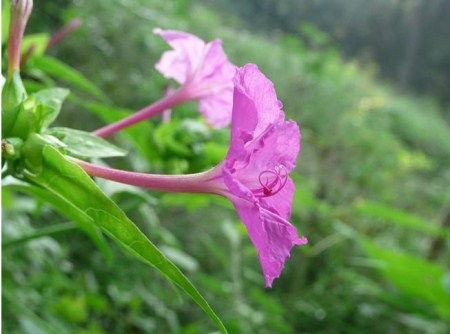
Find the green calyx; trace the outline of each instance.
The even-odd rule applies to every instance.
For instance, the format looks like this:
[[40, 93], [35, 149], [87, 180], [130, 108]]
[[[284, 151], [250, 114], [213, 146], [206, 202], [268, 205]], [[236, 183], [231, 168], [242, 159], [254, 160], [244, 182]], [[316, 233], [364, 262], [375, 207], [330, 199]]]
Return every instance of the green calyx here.
[[[27, 97], [27, 94], [18, 71], [16, 71], [8, 78], [2, 91], [2, 134], [7, 137], [14, 136], [12, 132], [21, 132], [20, 128], [24, 128], [25, 124], [21, 125], [16, 123], [27, 123], [21, 115], [21, 120], [19, 120], [19, 115], [21, 114], [21, 110], [24, 108], [23, 103]], [[16, 130], [13, 129], [17, 126]]]
[[3, 153], [2, 160], [2, 165], [7, 163], [9, 174], [20, 175], [26, 170], [32, 173], [39, 173], [42, 166], [42, 151], [45, 146], [50, 146], [62, 153], [81, 158], [99, 158], [124, 156], [126, 151], [88, 132], [67, 128], [48, 128], [58, 116], [64, 101], [70, 93], [67, 89], [59, 88], [44, 89], [29, 95], [25, 91], [19, 72], [17, 70], [7, 81], [2, 92], [2, 149]]
[[42, 135], [35, 133], [31, 133], [23, 144], [21, 148], [21, 155], [23, 158], [24, 166], [28, 171], [32, 173], [37, 174], [41, 171], [42, 165], [43, 153], [42, 153], [45, 146], [51, 146], [59, 150], [64, 152], [65, 144], [60, 141], [55, 137], [50, 135]]
[[40, 133], [50, 125], [57, 117], [60, 111], [62, 104], [70, 92], [66, 89], [58, 88], [45, 89], [28, 96], [23, 85], [19, 72], [16, 71], [7, 81], [2, 92], [2, 132], [4, 137], [18, 137], [24, 140], [32, 133]]

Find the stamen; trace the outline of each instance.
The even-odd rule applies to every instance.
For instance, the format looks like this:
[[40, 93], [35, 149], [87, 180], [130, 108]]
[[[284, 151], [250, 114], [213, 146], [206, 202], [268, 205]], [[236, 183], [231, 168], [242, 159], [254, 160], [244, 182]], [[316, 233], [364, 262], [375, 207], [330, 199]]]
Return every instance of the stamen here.
[[252, 191], [256, 197], [265, 197], [272, 196], [278, 193], [284, 187], [286, 183], [288, 178], [288, 174], [284, 166], [280, 164], [271, 170], [266, 170], [261, 172], [258, 178], [258, 180], [262, 188], [258, 189]]

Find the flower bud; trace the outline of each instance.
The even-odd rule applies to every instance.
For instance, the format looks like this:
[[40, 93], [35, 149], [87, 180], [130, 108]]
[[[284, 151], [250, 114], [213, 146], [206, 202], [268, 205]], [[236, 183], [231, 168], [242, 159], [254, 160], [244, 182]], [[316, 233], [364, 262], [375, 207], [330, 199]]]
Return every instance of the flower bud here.
[[75, 31], [76, 30], [80, 27], [82, 22], [79, 18], [74, 18], [76, 19], [73, 19], [54, 34], [49, 41], [47, 47], [47, 49], [49, 49], [60, 42], [63, 39], [68, 35]]
[[2, 157], [13, 160], [20, 158], [20, 150], [23, 143], [22, 139], [18, 138], [9, 138], [8, 140], [4, 139], [2, 139], [1, 144], [2, 153]]
[[32, 0], [12, 0], [11, 7], [11, 17], [9, 34], [8, 49], [8, 76], [11, 77], [15, 71], [18, 71], [20, 67], [20, 53], [21, 45], [25, 28], [32, 10], [33, 2]]

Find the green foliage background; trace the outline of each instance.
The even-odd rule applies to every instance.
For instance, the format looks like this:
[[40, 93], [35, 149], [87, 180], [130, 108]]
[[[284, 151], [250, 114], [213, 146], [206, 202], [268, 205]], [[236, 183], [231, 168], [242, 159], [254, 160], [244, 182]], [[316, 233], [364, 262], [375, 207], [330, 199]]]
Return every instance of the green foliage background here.
[[[295, 248], [281, 277], [270, 290], [265, 289], [255, 250], [230, 204], [215, 197], [156, 193], [100, 181], [100, 185], [155, 244], [186, 273], [217, 312], [230, 333], [445, 333], [450, 330], [450, 277], [448, 240], [450, 236], [450, 127], [442, 117], [437, 103], [430, 99], [401, 95], [392, 88], [375, 81], [371, 70], [343, 60], [326, 35], [309, 25], [303, 25], [301, 36], [278, 33], [260, 34], [250, 31], [247, 25], [234, 15], [221, 13], [196, 2], [152, 0], [36, 2], [28, 32], [51, 32], [72, 17], [79, 16], [83, 22], [82, 28], [51, 50], [50, 54], [80, 71], [100, 88], [98, 92], [73, 80], [58, 81], [59, 86], [73, 88], [57, 124], [88, 131], [159, 99], [167, 83], [152, 66], [168, 46], [151, 32], [154, 27], [189, 31], [209, 40], [220, 37], [230, 58], [236, 65], [254, 62], [273, 80], [288, 117], [296, 120], [302, 128], [302, 150], [293, 176], [297, 185], [291, 222], [309, 239], [309, 245]], [[90, 240], [73, 226], [26, 242], [13, 242], [64, 220], [46, 205], [5, 188], [3, 192], [3, 331], [10, 333], [207, 333], [216, 329], [192, 301], [158, 274], [110, 243], [114, 261], [109, 264]], [[129, 150], [129, 159], [116, 159], [110, 163], [122, 168], [149, 172], [184, 173], [204, 170], [223, 159], [227, 149], [228, 132], [209, 129], [198, 114], [196, 103], [176, 108], [169, 124], [156, 119], [114, 138], [116, 144]], [[29, 65], [28, 88], [54, 82], [48, 74], [58, 66], [34, 59]]]

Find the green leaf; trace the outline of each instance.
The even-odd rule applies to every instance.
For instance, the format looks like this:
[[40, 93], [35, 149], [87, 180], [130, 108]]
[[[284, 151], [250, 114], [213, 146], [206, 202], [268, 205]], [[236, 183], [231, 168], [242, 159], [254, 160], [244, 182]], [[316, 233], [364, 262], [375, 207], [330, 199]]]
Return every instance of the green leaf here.
[[5, 84], [2, 90], [2, 130], [5, 136], [9, 136], [19, 116], [20, 110], [20, 106], [27, 96], [26, 92], [21, 79], [20, 74], [17, 70], [12, 76], [7, 79]]
[[385, 277], [406, 294], [413, 297], [422, 299], [434, 305], [439, 313], [445, 317], [450, 318], [450, 294], [445, 288], [445, 269], [429, 261], [408, 255], [378, 247], [368, 240], [361, 240], [364, 248], [369, 255], [383, 263], [381, 270]]
[[28, 134], [31, 129], [31, 125], [33, 124], [34, 120], [32, 113], [28, 113], [26, 112], [23, 104], [20, 104], [13, 109], [8, 111], [7, 109], [2, 109], [2, 137], [18, 137], [22, 139], [26, 139], [26, 134]]
[[[5, 241], [3, 239], [2, 245], [2, 249], [6, 249], [12, 247], [20, 245], [31, 240], [37, 239], [39, 238], [51, 236], [61, 233], [72, 231], [78, 228], [74, 223], [70, 222], [66, 223], [63, 223], [51, 225], [47, 227], [39, 229], [28, 234], [20, 236], [19, 238], [14, 239]], [[32, 194], [31, 192], [24, 191], [25, 193]], [[18, 187], [16, 190], [20, 190]], [[14, 189], [14, 187], [11, 188]]]
[[107, 141], [88, 132], [62, 127], [55, 127], [46, 131], [47, 134], [54, 136], [62, 141], [66, 145], [65, 149], [71, 154], [78, 157], [95, 158], [126, 156], [126, 151], [112, 144]]
[[185, 142], [177, 140], [176, 135], [177, 130], [180, 126], [180, 122], [177, 120], [173, 120], [168, 123], [162, 124], [154, 130], [153, 136], [155, 143], [163, 152], [173, 152], [179, 155], [184, 156], [190, 156], [191, 151]]
[[204, 154], [208, 157], [208, 161], [214, 162], [214, 164], [217, 164], [225, 158], [228, 150], [228, 145], [221, 143], [214, 142], [210, 141], [203, 143], [202, 148]]
[[199, 266], [198, 262], [192, 257], [188, 254], [176, 248], [167, 246], [162, 246], [161, 249], [166, 255], [169, 259], [182, 268], [187, 271], [188, 271], [192, 272], [197, 270]]
[[206, 206], [211, 205], [212, 197], [206, 194], [180, 194], [166, 193], [161, 196], [161, 204], [169, 207], [180, 206], [189, 211], [194, 212], [199, 209]]
[[62, 104], [68, 95], [70, 90], [59, 88], [53, 88], [51, 89], [45, 89], [38, 92], [34, 94], [35, 99], [36, 107], [35, 111], [38, 123], [38, 129], [44, 129], [48, 127], [57, 117], [60, 111]]
[[59, 150], [63, 149], [67, 146], [57, 138], [51, 135], [43, 134], [31, 133], [21, 147], [21, 155], [23, 159], [24, 164], [28, 171], [32, 171], [36, 173], [40, 172], [42, 168], [42, 151], [45, 146], [49, 145]]
[[[154, 161], [160, 157], [156, 154], [154, 149], [150, 144], [150, 137], [153, 132], [153, 125], [149, 122], [141, 122], [133, 126], [120, 131], [132, 142], [142, 155], [146, 157], [149, 161]], [[77, 103], [86, 108], [109, 123], [114, 122], [131, 115], [134, 112], [127, 109], [106, 106], [95, 103], [78, 100]]]
[[366, 201], [358, 203], [355, 208], [357, 212], [365, 215], [384, 220], [390, 223], [417, 230], [433, 235], [443, 237], [450, 238], [450, 230], [430, 223], [417, 216], [390, 206], [374, 202]]
[[[49, 84], [44, 84], [45, 79], [40, 78], [36, 75], [35, 74], [37, 72], [36, 71], [31, 75], [35, 75], [34, 78], [37, 80], [41, 80], [42, 79], [42, 82], [38, 82], [34, 80], [24, 80], [24, 84], [26, 91], [32, 94], [44, 89], [54, 86], [54, 84], [52, 80]], [[38, 72], [43, 73], [42, 71], [38, 71]]]
[[91, 217], [90, 217], [82, 210], [69, 201], [48, 189], [39, 186], [26, 183], [21, 183], [15, 182], [6, 185], [6, 187], [12, 189], [26, 193], [48, 203], [59, 213], [77, 224], [79, 228], [89, 236], [102, 253], [107, 261], [107, 262], [111, 262], [112, 258], [110, 249], [99, 229], [95, 225]]
[[65, 159], [58, 151], [49, 146], [44, 146], [42, 150], [42, 171], [38, 174], [26, 173], [26, 178], [31, 182], [45, 189], [63, 201], [69, 203], [78, 210], [83, 212], [92, 219], [93, 223], [100, 228], [127, 250], [149, 265], [154, 267], [185, 291], [205, 312], [215, 323], [223, 333], [228, 333], [220, 320], [203, 297], [192, 284], [174, 264], [164, 256], [158, 248], [152, 243], [147, 238], [114, 202], [110, 200], [81, 168]]
[[44, 54], [47, 48], [49, 37], [47, 34], [43, 33], [39, 33], [35, 34], [25, 35], [22, 42], [21, 51], [22, 54], [28, 51], [30, 47], [33, 47], [33, 56], [40, 56]]
[[2, 44], [6, 44], [7, 39], [8, 39], [9, 32], [10, 14], [10, 2], [8, 1], [2, 1], [2, 20], [1, 24], [2, 30]]
[[53, 77], [54, 77], [62, 81], [67, 82], [90, 94], [103, 100], [108, 100], [102, 91], [83, 75], [81, 73], [60, 61], [54, 58], [47, 56], [42, 56], [38, 57], [35, 57], [29, 61], [29, 67], [41, 70]]

